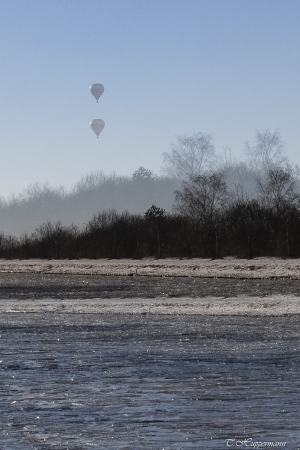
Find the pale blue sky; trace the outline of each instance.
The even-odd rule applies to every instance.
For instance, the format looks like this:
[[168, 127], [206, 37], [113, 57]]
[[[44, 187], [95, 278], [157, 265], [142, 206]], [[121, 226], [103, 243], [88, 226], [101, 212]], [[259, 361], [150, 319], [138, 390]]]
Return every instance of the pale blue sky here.
[[[190, 135], [194, 132], [209, 132], [213, 134], [217, 151], [221, 153], [224, 146], [229, 146], [236, 157], [243, 157], [244, 141], [253, 141], [257, 129], [278, 127], [286, 143], [287, 155], [295, 162], [300, 163], [300, 26], [300, 0], [0, 0], [0, 56], [1, 66], [0, 129], [1, 162], [0, 195], [5, 196], [13, 192], [19, 193], [30, 183], [37, 182], [70, 187], [82, 176], [94, 170], [102, 170], [107, 173], [131, 174], [141, 165], [158, 173], [162, 163], [162, 154], [179, 135]], [[89, 121], [95, 118], [103, 119], [106, 125], [98, 140], [89, 127]], [[106, 89], [98, 104], [88, 91], [91, 83], [102, 83]]]

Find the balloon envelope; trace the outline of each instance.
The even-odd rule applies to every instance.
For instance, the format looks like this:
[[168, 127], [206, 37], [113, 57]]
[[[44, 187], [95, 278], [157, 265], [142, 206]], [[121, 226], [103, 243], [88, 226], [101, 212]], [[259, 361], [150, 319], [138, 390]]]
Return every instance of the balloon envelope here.
[[105, 125], [104, 121], [101, 119], [95, 119], [90, 122], [91, 129], [94, 131], [98, 138]]
[[97, 103], [99, 99], [102, 94], [103, 94], [104, 90], [104, 86], [101, 84], [95, 83], [97, 84], [92, 84], [90, 87], [90, 91], [97, 101]]

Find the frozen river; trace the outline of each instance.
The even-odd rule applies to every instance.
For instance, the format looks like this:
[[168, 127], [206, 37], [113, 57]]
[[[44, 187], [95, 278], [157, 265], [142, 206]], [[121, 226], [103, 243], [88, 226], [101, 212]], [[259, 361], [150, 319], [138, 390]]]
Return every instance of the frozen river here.
[[276, 448], [298, 449], [300, 445], [299, 417], [300, 405], [300, 320], [298, 315], [275, 317], [251, 317], [167, 315], [20, 313], [3, 313], [0, 318], [1, 330], [0, 350], [1, 358], [0, 448], [16, 450], [43, 449], [173, 449], [204, 449], [246, 448], [245, 442], [284, 442], [285, 446]]
[[300, 283], [299, 279], [216, 279], [185, 277], [107, 276], [76, 274], [0, 273], [0, 449], [19, 450], [67, 449], [71, 450], [96, 449], [146, 449], [161, 450], [196, 449], [257, 448], [259, 443], [273, 443], [259, 448], [283, 448], [295, 450], [300, 448], [300, 315], [285, 312], [299, 310]]
[[0, 273], [0, 300], [4, 298], [25, 299], [34, 299], [49, 298], [60, 299], [125, 298], [186, 297], [190, 298], [199, 297], [222, 297], [251, 296], [264, 297], [274, 295], [291, 295], [300, 297], [300, 280], [287, 278], [255, 279], [215, 278], [185, 277], [126, 276], [115, 276], [72, 274], [14, 273]]

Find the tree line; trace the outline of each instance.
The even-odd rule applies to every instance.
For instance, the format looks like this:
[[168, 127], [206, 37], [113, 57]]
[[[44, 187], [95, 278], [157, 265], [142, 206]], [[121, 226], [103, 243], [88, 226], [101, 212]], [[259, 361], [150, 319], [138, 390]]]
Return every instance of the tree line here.
[[116, 174], [106, 175], [99, 170], [82, 177], [69, 191], [62, 187], [54, 188], [47, 184], [41, 185], [35, 183], [26, 188], [21, 194], [12, 196], [7, 199], [0, 199], [0, 230], [17, 236], [25, 232], [33, 232], [42, 222], [60, 222], [66, 225], [74, 224], [81, 228], [97, 211], [113, 209], [120, 213], [125, 210], [134, 213], [144, 212], [152, 203], [157, 205], [167, 211], [171, 211], [172, 207], [174, 190], [178, 188], [179, 181], [167, 175], [155, 175], [148, 169], [140, 167], [130, 176], [121, 176]]
[[269, 169], [275, 166], [285, 167], [288, 163], [284, 153], [283, 141], [278, 130], [262, 130], [257, 132], [254, 143], [246, 142], [244, 149], [244, 157], [241, 161], [233, 157], [230, 150], [226, 147], [223, 153], [216, 152], [212, 136], [206, 133], [196, 133], [191, 136], [179, 136], [177, 142], [171, 145], [170, 151], [163, 154], [162, 172], [158, 175], [154, 174], [151, 170], [140, 167], [130, 176], [122, 176], [115, 174], [106, 175], [100, 170], [92, 172], [84, 176], [72, 187], [68, 189], [62, 187], [51, 187], [46, 182], [43, 186], [35, 182], [18, 195], [12, 195], [7, 198], [0, 197], [0, 230], [15, 235], [33, 232], [40, 224], [50, 222], [60, 222], [65, 225], [74, 224], [81, 228], [87, 223], [94, 214], [100, 211], [113, 209], [120, 213], [125, 210], [130, 213], [141, 214], [152, 204], [162, 208], [168, 212], [172, 212], [174, 203], [174, 191], [180, 188], [183, 181], [187, 181], [190, 177], [209, 172], [221, 172], [224, 176], [228, 191], [234, 191], [238, 184], [246, 194], [253, 198], [257, 198], [257, 179], [264, 179]]
[[152, 205], [144, 214], [120, 213], [114, 210], [106, 210], [97, 214], [81, 229], [74, 225], [64, 227], [61, 222], [52, 223], [48, 222], [41, 225], [32, 234], [23, 234], [19, 238], [9, 235], [0, 234], [0, 258], [45, 258], [49, 259], [104, 258], [140, 258], [152, 256], [157, 258], [182, 257], [218, 258], [229, 256], [248, 258], [263, 256], [275, 256], [284, 258], [300, 257], [300, 198], [295, 189], [295, 182], [291, 174], [283, 169], [278, 168], [270, 170], [266, 183], [257, 185], [261, 196], [256, 199], [251, 199], [240, 190], [229, 194], [222, 173], [207, 173], [192, 177], [183, 183], [181, 189], [175, 192], [175, 207], [173, 213], [168, 213], [162, 208]]
[[[250, 258], [261, 256], [274, 256], [286, 258], [300, 256], [300, 205], [299, 170], [297, 166], [292, 166], [283, 154], [283, 141], [278, 131], [263, 130], [257, 132], [255, 145], [246, 144], [247, 162], [237, 162], [226, 156], [222, 159], [216, 156], [211, 136], [200, 132], [189, 137], [180, 137], [169, 153], [164, 154], [164, 180], [172, 180], [173, 192], [173, 208], [168, 210], [154, 203], [145, 212], [119, 211], [114, 208], [104, 208], [81, 226], [75, 223], [66, 226], [61, 220], [45, 221], [30, 233], [22, 233], [19, 238], [11, 234], [0, 234], [0, 258], [97, 258], [190, 257], [219, 258], [227, 256]], [[141, 167], [133, 174], [131, 181], [144, 193], [152, 189], [157, 180], [151, 171]], [[82, 180], [78, 189], [81, 195], [93, 191], [99, 193], [103, 187], [103, 177], [94, 176]], [[90, 196], [86, 195], [85, 202], [89, 202]], [[107, 178], [104, 183], [107, 188]]]

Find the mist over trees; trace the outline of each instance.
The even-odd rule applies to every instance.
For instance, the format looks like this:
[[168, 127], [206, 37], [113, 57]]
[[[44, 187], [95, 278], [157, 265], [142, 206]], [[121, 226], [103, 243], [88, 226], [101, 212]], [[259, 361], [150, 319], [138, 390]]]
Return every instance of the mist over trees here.
[[213, 144], [211, 135], [202, 133], [198, 133], [191, 136], [179, 136], [176, 144], [171, 144], [171, 152], [164, 152], [163, 155], [164, 161], [163, 172], [172, 178], [174, 178], [182, 181], [186, 180], [190, 177], [196, 176], [206, 171], [213, 170], [216, 164], [216, 158], [215, 149]]
[[139, 167], [132, 176], [120, 176], [116, 174], [106, 175], [101, 172], [93, 172], [81, 178], [69, 192], [62, 187], [53, 188], [48, 185], [32, 184], [19, 195], [6, 200], [2, 199], [0, 203], [0, 230], [17, 236], [25, 232], [32, 232], [40, 225], [45, 222], [59, 222], [67, 226], [73, 224], [81, 228], [96, 213], [103, 210], [113, 209], [119, 212], [126, 210], [131, 213], [143, 213], [152, 203], [170, 212], [173, 204], [173, 193], [179, 186], [178, 180], [165, 176], [155, 176], [152, 171]]
[[273, 132], [269, 129], [265, 130], [256, 131], [256, 140], [254, 145], [252, 147], [247, 141], [245, 147], [246, 153], [248, 157], [248, 164], [254, 171], [262, 177], [266, 175], [271, 170], [280, 167], [286, 166], [288, 161], [286, 157], [283, 153], [284, 147], [284, 143], [279, 131], [278, 129]]
[[234, 160], [227, 148], [223, 156], [217, 155], [211, 135], [201, 133], [181, 137], [164, 156], [163, 176], [158, 176], [146, 168], [140, 167], [129, 177], [113, 175], [107, 176], [100, 172], [94, 172], [84, 177], [68, 192], [62, 188], [51, 188], [47, 186], [32, 185], [19, 196], [2, 202], [0, 206], [0, 221], [3, 232], [0, 236], [0, 258], [140, 258], [148, 256], [162, 257], [197, 257], [216, 258], [227, 256], [252, 258], [258, 256], [300, 257], [300, 207], [299, 168], [291, 164], [284, 154], [284, 145], [279, 131], [262, 130], [257, 132], [254, 143], [245, 143], [245, 161]]

